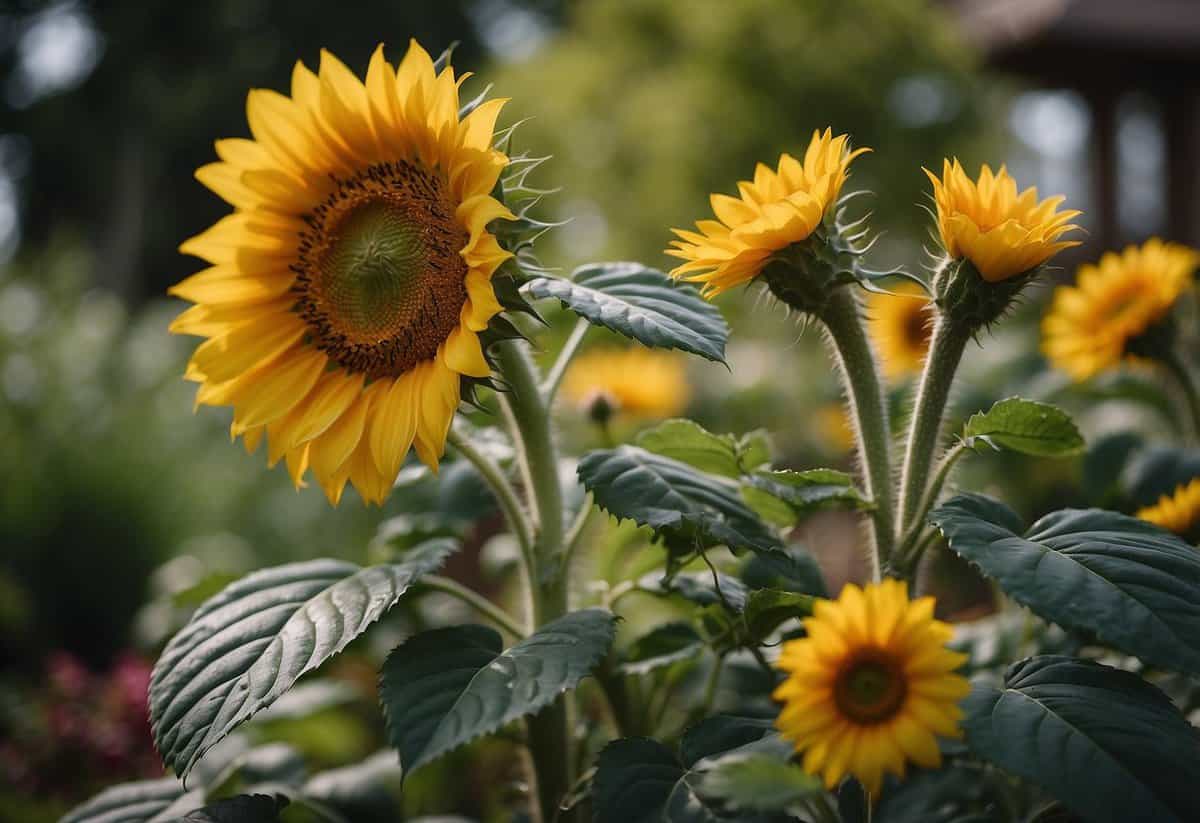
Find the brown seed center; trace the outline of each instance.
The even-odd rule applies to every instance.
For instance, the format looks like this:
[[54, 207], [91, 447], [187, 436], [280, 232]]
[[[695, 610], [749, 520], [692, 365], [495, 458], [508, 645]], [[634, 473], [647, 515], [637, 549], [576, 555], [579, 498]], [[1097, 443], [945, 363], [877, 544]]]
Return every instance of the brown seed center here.
[[907, 685], [903, 670], [889, 654], [880, 649], [866, 649], [859, 652], [846, 662], [838, 673], [833, 688], [834, 700], [840, 712], [856, 723], [867, 725], [884, 722], [891, 719], [903, 706], [907, 693]]
[[336, 190], [305, 219], [309, 227], [301, 234], [300, 251], [296, 265], [298, 309], [311, 330], [311, 342], [348, 370], [374, 378], [397, 376], [432, 358], [457, 325], [467, 296], [465, 282], [468, 268], [460, 253], [468, 241], [467, 231], [456, 221], [445, 178], [416, 164], [400, 161], [373, 166], [352, 178], [336, 181]]

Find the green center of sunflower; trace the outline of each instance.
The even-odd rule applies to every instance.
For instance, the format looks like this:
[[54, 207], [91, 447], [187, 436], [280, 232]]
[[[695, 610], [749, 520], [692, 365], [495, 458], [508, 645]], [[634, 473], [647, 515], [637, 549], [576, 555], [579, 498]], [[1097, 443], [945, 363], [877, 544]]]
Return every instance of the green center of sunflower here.
[[420, 166], [402, 161], [373, 166], [348, 180], [336, 180], [336, 190], [306, 218], [309, 228], [302, 234], [297, 265], [298, 310], [309, 325], [311, 342], [348, 370], [375, 378], [399, 375], [436, 355], [439, 347], [457, 326], [466, 297], [465, 280], [468, 268], [460, 253], [469, 236], [455, 218], [455, 209], [442, 176]]
[[890, 656], [878, 650], [864, 650], [850, 660], [837, 675], [833, 691], [836, 704], [840, 712], [854, 722], [862, 724], [874, 724], [891, 719], [903, 705], [907, 692], [907, 685], [902, 671]]

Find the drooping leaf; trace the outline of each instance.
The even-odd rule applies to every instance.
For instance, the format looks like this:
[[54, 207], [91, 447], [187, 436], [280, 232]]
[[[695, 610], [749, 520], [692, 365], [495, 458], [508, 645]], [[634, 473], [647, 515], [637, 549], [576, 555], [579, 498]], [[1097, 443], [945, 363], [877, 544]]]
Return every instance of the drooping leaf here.
[[289, 803], [285, 797], [260, 794], [241, 795], [216, 801], [189, 813], [180, 818], [181, 823], [276, 823], [279, 819], [279, 812]]
[[606, 610], [588, 609], [571, 613], [545, 625], [532, 635], [504, 651], [500, 635], [493, 629], [475, 624], [422, 632], [399, 645], [388, 657], [382, 669], [380, 690], [390, 742], [399, 752], [402, 765], [409, 774], [426, 763], [482, 735], [496, 731], [517, 718], [535, 713], [554, 701], [561, 693], [576, 686], [607, 652], [614, 635], [614, 616]]
[[683, 622], [671, 622], [658, 625], [632, 642], [622, 655], [618, 668], [621, 672], [629, 674], [644, 674], [659, 668], [684, 660], [696, 657], [702, 649], [702, 640], [690, 623]]
[[741, 571], [742, 580], [749, 588], [767, 588], [828, 598], [828, 590], [821, 570], [812, 554], [795, 546], [790, 546], [782, 551], [757, 553], [749, 557]]
[[184, 794], [185, 790], [179, 779], [167, 778], [126, 783], [107, 788], [83, 804], [70, 811], [61, 819], [60, 823], [145, 823], [163, 811]]
[[1062, 803], [1090, 821], [1151, 821], [1173, 823], [1200, 820], [1200, 736], [1163, 693], [1136, 675], [1088, 661], [1056, 656], [1042, 656], [1019, 661], [1007, 671], [1003, 690], [977, 683], [964, 704], [967, 745], [979, 756], [1014, 774], [1043, 786]]
[[[736, 612], [741, 612], [744, 608], [749, 591], [746, 585], [738, 579], [722, 572], [717, 572], [715, 584], [711, 571], [688, 571], [665, 577], [658, 573], [651, 573], [644, 576], [638, 581], [641, 590], [651, 593], [677, 596], [694, 603], [704, 606], [721, 603], [725, 603]], [[717, 591], [716, 585], [720, 585], [720, 592]]]
[[1062, 457], [1077, 454], [1083, 450], [1086, 443], [1069, 415], [1053, 405], [1016, 397], [1012, 397], [997, 402], [986, 412], [979, 412], [970, 417], [964, 426], [963, 441], [969, 448], [984, 443], [996, 449], [1002, 448], [1033, 456]]
[[854, 484], [851, 476], [843, 472], [830, 469], [812, 469], [803, 471], [781, 470], [756, 472], [748, 478], [746, 493], [756, 492], [768, 495], [788, 505], [798, 517], [803, 517], [822, 510], [866, 511], [873, 508], [873, 504]]
[[953, 549], [998, 582], [1010, 596], [1043, 617], [1066, 628], [1091, 632], [1102, 642], [1162, 668], [1200, 674], [1200, 553], [1177, 537], [1143, 521], [1107, 511], [1066, 509], [1043, 517], [1023, 535], [1020, 519], [1002, 503], [980, 495], [962, 494], [946, 502], [930, 515]]
[[651, 347], [683, 350], [722, 363], [729, 329], [717, 308], [700, 297], [695, 288], [674, 282], [660, 271], [632, 262], [587, 264], [575, 270], [570, 278], [532, 277], [523, 289], [535, 299], [556, 298], [567, 308], [596, 325], [602, 326]]
[[811, 615], [815, 598], [809, 595], [771, 589], [757, 589], [750, 593], [744, 613], [744, 618], [750, 641], [764, 642], [780, 625], [791, 619], [807, 617]]
[[399, 562], [365, 568], [341, 561], [319, 560], [286, 565], [254, 573], [233, 584], [202, 606], [167, 646], [154, 669], [150, 691], [150, 711], [155, 740], [164, 762], [184, 777], [200, 757], [233, 728], [273, 702], [307, 672], [314, 669], [339, 652], [388, 610], [419, 576], [437, 569], [457, 545], [449, 540], [434, 540], [410, 550]]
[[593, 494], [596, 504], [619, 519], [628, 519], [652, 529], [659, 535], [683, 545], [699, 543], [701, 547], [723, 544], [735, 550], [746, 548], [768, 550], [780, 547], [780, 541], [739, 497], [737, 487], [725, 478], [700, 471], [682, 462], [632, 446], [590, 452], [580, 461], [578, 473], [582, 483]]

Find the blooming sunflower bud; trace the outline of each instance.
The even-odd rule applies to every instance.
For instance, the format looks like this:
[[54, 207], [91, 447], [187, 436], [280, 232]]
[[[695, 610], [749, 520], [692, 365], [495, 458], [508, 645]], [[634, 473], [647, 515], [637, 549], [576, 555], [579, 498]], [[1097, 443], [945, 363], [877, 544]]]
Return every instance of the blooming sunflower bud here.
[[861, 268], [859, 258], [866, 251], [861, 223], [848, 224], [841, 222], [840, 194], [853, 159], [870, 149], [850, 150], [848, 135], [833, 136], [830, 128], [823, 132], [814, 132], [802, 162], [788, 154], [782, 155], [775, 170], [759, 163], [753, 181], [743, 181], [738, 184], [740, 198], [714, 193], [710, 201], [717, 220], [698, 221], [695, 231], [674, 229], [678, 238], [665, 253], [686, 261], [671, 272], [673, 277], [699, 283], [705, 296], [710, 298], [761, 275], [776, 297], [801, 312], [820, 315], [833, 289], [859, 278]]
[[983, 165], [977, 181], [970, 178], [958, 161], [945, 160], [941, 179], [925, 168], [933, 187], [938, 234], [947, 257], [932, 282], [936, 301], [942, 313], [973, 328], [985, 327], [1000, 317], [1023, 288], [1055, 254], [1064, 249], [1078, 245], [1080, 241], [1060, 239], [1066, 234], [1079, 228], [1070, 221], [1082, 212], [1075, 210], [1057, 211], [1066, 198], [1057, 196], [1040, 200], [1034, 186], [1018, 192], [1016, 183], [1003, 165], [995, 175], [987, 164]]

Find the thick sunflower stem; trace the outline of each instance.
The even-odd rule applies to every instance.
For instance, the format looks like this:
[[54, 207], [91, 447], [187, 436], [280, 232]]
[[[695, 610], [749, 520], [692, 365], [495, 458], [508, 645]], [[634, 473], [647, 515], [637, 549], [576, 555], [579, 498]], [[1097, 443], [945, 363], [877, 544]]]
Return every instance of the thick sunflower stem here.
[[[561, 557], [564, 550], [564, 509], [562, 489], [558, 472], [558, 452], [554, 440], [549, 406], [540, 388], [539, 375], [523, 341], [506, 341], [496, 346], [497, 365], [509, 388], [501, 394], [507, 418], [518, 434], [518, 452], [535, 522], [534, 548], [530, 573], [533, 595], [533, 621], [535, 629], [565, 614], [569, 608], [566, 576], [561, 573]], [[554, 823], [559, 817], [560, 805], [575, 781], [570, 698], [569, 693], [528, 721], [530, 755], [534, 765], [540, 823]]]
[[911, 418], [900, 489], [901, 512], [900, 527], [905, 532], [914, 529], [928, 485], [934, 452], [940, 439], [945, 410], [953, 380], [967, 343], [972, 338], [973, 328], [970, 324], [957, 322], [942, 313], [935, 323], [929, 350]]
[[865, 491], [874, 503], [871, 522], [871, 573], [874, 580], [880, 580], [882, 569], [890, 559], [895, 537], [894, 506], [889, 444], [890, 436], [886, 401], [875, 357], [862, 322], [860, 308], [856, 295], [846, 287], [834, 292], [821, 316], [829, 332], [840, 368], [856, 432], [858, 455], [863, 468]]

